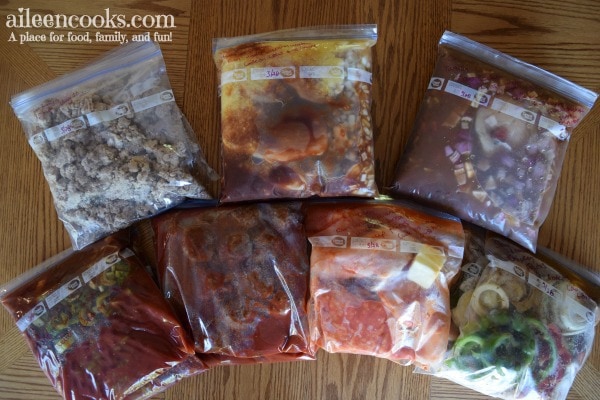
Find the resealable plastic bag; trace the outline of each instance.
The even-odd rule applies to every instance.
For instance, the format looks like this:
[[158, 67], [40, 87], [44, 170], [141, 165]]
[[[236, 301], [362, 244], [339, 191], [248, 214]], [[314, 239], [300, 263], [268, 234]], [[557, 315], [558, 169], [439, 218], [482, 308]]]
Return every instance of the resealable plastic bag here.
[[185, 377], [205, 371], [207, 367], [195, 357], [193, 343], [163, 297], [161, 292], [132, 251], [128, 249], [122, 237], [110, 236], [77, 252], [68, 250], [52, 258], [0, 288], [0, 300], [14, 319], [40, 366], [58, 392], [66, 399], [138, 399], [147, 398], [169, 387]]
[[448, 344], [450, 327], [449, 285], [461, 264], [464, 242], [464, 237], [460, 221], [445, 214], [427, 212], [421, 209], [399, 203], [371, 202], [336, 202], [306, 205], [306, 232], [312, 247], [311, 254], [309, 321], [312, 345], [327, 351], [368, 355], [385, 358], [404, 365], [414, 364], [424, 368], [441, 361]]
[[176, 104], [159, 46], [152, 42], [132, 42], [114, 50], [84, 67], [14, 96], [11, 104], [24, 129], [29, 142], [41, 162], [44, 174], [49, 185], [58, 214], [70, 236], [74, 248], [79, 249], [138, 220], [154, 215], [181, 202], [186, 198], [210, 198], [201, 183], [214, 173], [206, 164], [190, 126]]
[[591, 351], [599, 312], [596, 302], [558, 270], [571, 268], [556, 261], [549, 264], [522, 248], [504, 238], [495, 235], [487, 238], [485, 246], [486, 260], [481, 263], [481, 274], [474, 289], [464, 292], [459, 302], [467, 306], [453, 308], [453, 314], [459, 314], [460, 335], [450, 348], [442, 367], [435, 371], [435, 375], [446, 378], [490, 396], [506, 399], [523, 398], [565, 399], [575, 378]]
[[410, 141], [398, 165], [395, 179], [392, 184], [394, 192], [425, 200], [461, 218], [508, 237], [531, 250], [535, 250], [539, 228], [547, 216], [553, 199], [569, 139], [574, 129], [595, 103], [597, 94], [564, 79], [457, 34], [445, 32], [439, 43], [438, 59], [413, 129]]
[[223, 170], [221, 199], [225, 202], [260, 199], [350, 196], [373, 197], [378, 194], [374, 174], [373, 129], [370, 111], [372, 76], [371, 48], [377, 41], [376, 25], [343, 25], [327, 27], [300, 28], [232, 38], [214, 39], [214, 57], [220, 78], [222, 153]]
[[249, 205], [194, 208], [174, 210], [152, 219], [157, 249], [157, 275], [164, 294], [182, 320], [186, 321], [193, 336], [198, 357], [209, 364], [235, 364], [313, 359], [314, 355], [309, 346], [306, 307], [309, 264], [299, 203], [259, 203]]

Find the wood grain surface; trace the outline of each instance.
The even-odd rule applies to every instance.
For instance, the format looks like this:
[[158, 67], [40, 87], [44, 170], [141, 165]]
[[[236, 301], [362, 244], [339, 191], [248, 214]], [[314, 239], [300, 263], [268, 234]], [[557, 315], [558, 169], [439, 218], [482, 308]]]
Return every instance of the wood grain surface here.
[[[100, 1], [90, 2], [58, 0], [56, 1], [0, 1], [0, 172], [0, 285], [71, 245], [58, 218], [38, 161], [8, 103], [12, 95], [74, 69], [113, 47], [114, 43], [43, 42], [20, 44], [8, 41], [10, 33], [50, 33], [43, 28], [7, 28], [5, 15], [18, 13], [20, 6], [42, 14], [92, 15], [104, 13], [105, 8], [125, 16], [167, 14], [174, 15], [173, 41], [161, 44], [176, 98], [194, 129], [210, 165], [219, 172], [219, 115], [216, 74], [211, 52], [211, 38], [249, 34], [299, 26], [357, 23], [378, 23], [379, 40], [375, 48], [373, 112], [376, 138], [377, 181], [380, 188], [389, 185], [397, 162], [405, 144], [434, 63], [438, 39], [445, 29], [460, 33], [560, 75], [595, 91], [600, 91], [600, 3], [596, 0], [471, 1], [467, 0], [364, 0], [353, 2], [342, 0], [226, 0]], [[445, 381], [431, 378], [385, 360], [362, 356], [330, 354], [319, 352], [317, 361], [217, 368], [182, 382], [156, 397], [164, 399], [480, 399], [485, 396]], [[550, 215], [541, 230], [539, 244], [555, 250], [600, 274], [600, 107], [596, 106], [572, 137]], [[0, 399], [55, 399], [59, 398], [35, 362], [9, 315], [2, 310], [0, 314]], [[600, 339], [596, 339], [593, 351], [570, 392], [569, 399], [600, 399]], [[144, 29], [122, 28], [124, 34], [144, 33]], [[210, 189], [216, 197], [219, 189], [217, 182]], [[81, 28], [70, 30], [79, 34], [87, 30]], [[70, 29], [51, 29], [66, 34]], [[109, 33], [113, 30], [86, 29]]]

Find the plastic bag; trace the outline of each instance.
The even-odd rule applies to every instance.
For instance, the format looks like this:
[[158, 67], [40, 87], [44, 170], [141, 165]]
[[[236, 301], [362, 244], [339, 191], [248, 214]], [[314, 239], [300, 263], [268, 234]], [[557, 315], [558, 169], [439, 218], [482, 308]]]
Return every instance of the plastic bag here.
[[196, 352], [200, 358], [210, 364], [235, 364], [255, 362], [287, 361], [297, 359], [313, 359], [314, 355], [309, 348], [306, 309], [308, 278], [308, 257], [299, 204], [277, 203], [174, 210], [152, 220], [157, 248], [157, 274], [164, 294], [180, 317], [188, 323], [194, 339]]
[[312, 248], [310, 261], [311, 265], [309, 312], [309, 322], [312, 344], [328, 351], [370, 355], [389, 359], [402, 364], [414, 364], [426, 368], [431, 364], [440, 361], [447, 347], [450, 324], [449, 282], [458, 271], [462, 257], [464, 238], [460, 221], [439, 214], [433, 215], [399, 204], [375, 202], [338, 202], [306, 205], [306, 229]]
[[222, 181], [222, 202], [258, 199], [351, 196], [373, 197], [377, 194], [374, 172], [373, 131], [370, 113], [371, 99], [371, 48], [377, 40], [376, 25], [341, 26], [294, 29], [249, 36], [214, 39], [214, 57], [220, 78], [223, 176]]
[[159, 289], [133, 253], [120, 238], [112, 236], [88, 246], [80, 252], [66, 251], [0, 288], [0, 300], [15, 320], [40, 366], [58, 392], [66, 399], [137, 399], [146, 398], [163, 390], [185, 377], [204, 371], [206, 367], [195, 356], [192, 342], [164, 299]]
[[485, 247], [486, 259], [482, 263], [481, 275], [473, 289], [464, 293], [459, 302], [468, 306], [453, 309], [453, 314], [463, 314], [458, 318], [461, 334], [453, 344], [443, 365], [435, 374], [449, 379], [487, 395], [506, 399], [521, 398], [565, 399], [577, 373], [587, 358], [592, 348], [598, 312], [597, 304], [581, 290], [554, 268], [527, 251], [501, 237], [494, 236], [487, 239]]
[[531, 250], [535, 250], [539, 228], [547, 216], [556, 188], [569, 138], [573, 130], [590, 109], [597, 98], [596, 94], [557, 76], [451, 32], [445, 32], [440, 41], [438, 59], [408, 145], [399, 163], [393, 187], [394, 192], [413, 196], [430, 202], [461, 218], [508, 237]]
[[79, 249], [142, 218], [154, 215], [181, 202], [186, 198], [210, 198], [205, 189], [196, 179], [201, 176], [200, 169], [208, 176], [212, 172], [205, 163], [199, 147], [193, 139], [193, 132], [175, 102], [159, 46], [152, 42], [132, 42], [108, 53], [103, 57], [82, 68], [13, 97], [11, 104], [25, 131], [29, 142], [42, 164], [43, 171], [52, 193], [58, 214], [69, 234], [74, 248]]

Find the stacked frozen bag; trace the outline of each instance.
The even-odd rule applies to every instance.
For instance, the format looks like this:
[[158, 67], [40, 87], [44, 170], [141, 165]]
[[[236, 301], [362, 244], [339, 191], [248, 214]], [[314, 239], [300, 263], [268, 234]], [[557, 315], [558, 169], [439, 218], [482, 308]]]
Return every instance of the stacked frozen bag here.
[[[447, 31], [442, 38], [438, 62], [393, 186], [394, 194], [409, 195], [458, 217], [399, 200], [347, 199], [351, 197], [376, 198], [371, 101], [371, 48], [378, 38], [375, 25], [297, 29], [214, 41], [214, 58], [220, 78], [223, 177], [221, 203], [211, 201], [203, 185], [214, 173], [206, 164], [189, 126], [175, 102], [159, 47], [151, 42], [126, 44], [81, 69], [14, 97], [12, 104], [43, 167], [59, 215], [71, 237], [74, 249], [56, 257], [0, 288], [0, 296], [56, 390], [68, 399], [146, 399], [182, 379], [220, 365], [314, 359], [318, 349], [381, 357], [453, 380], [491, 396], [563, 399], [592, 348], [598, 307], [564, 270], [570, 262], [548, 261], [501, 237], [482, 231], [464, 230], [459, 217], [506, 236], [532, 251], [553, 197], [570, 133], [591, 107], [597, 96], [561, 78]], [[132, 245], [131, 233], [119, 230], [150, 218], [154, 248], [149, 254]]]

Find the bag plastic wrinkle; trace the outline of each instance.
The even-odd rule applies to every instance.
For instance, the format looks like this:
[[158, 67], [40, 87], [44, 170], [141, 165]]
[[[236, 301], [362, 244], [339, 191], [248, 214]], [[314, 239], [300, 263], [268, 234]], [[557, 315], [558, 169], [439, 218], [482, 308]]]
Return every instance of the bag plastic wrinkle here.
[[432, 214], [399, 204], [376, 202], [333, 202], [306, 205], [306, 232], [312, 246], [311, 255], [309, 322], [312, 344], [327, 351], [369, 355], [385, 358], [404, 365], [414, 364], [426, 369], [431, 364], [441, 361], [448, 344], [450, 325], [449, 283], [459, 269], [464, 245], [464, 237], [460, 221], [444, 215]]
[[441, 367], [435, 367], [433, 373], [490, 396], [506, 399], [520, 398], [535, 399], [565, 399], [577, 374], [591, 351], [593, 343], [598, 312], [597, 304], [580, 289], [558, 272], [560, 265], [550, 266], [529, 252], [501, 237], [495, 235], [487, 238], [485, 246], [486, 260], [481, 267], [481, 274], [475, 287], [469, 292], [464, 292], [458, 303], [467, 305], [453, 308], [453, 318], [459, 323], [460, 335], [453, 343]]
[[548, 72], [456, 34], [446, 31], [439, 42], [438, 59], [413, 129], [409, 143], [398, 165], [392, 191], [425, 200], [463, 219], [508, 237], [535, 252], [539, 228], [546, 218], [553, 199], [569, 139], [574, 129], [589, 111], [597, 98], [596, 94]]
[[152, 220], [157, 250], [157, 273], [163, 292], [182, 320], [186, 321], [194, 339], [197, 355], [209, 364], [233, 364], [313, 359], [314, 355], [309, 347], [306, 308], [308, 284], [308, 266], [307, 246], [299, 203], [258, 204], [173, 210]]
[[373, 197], [377, 195], [374, 172], [373, 131], [370, 109], [371, 103], [371, 48], [377, 40], [376, 25], [350, 25], [326, 27], [303, 28], [232, 38], [214, 39], [214, 57], [220, 78], [222, 146], [222, 201], [227, 202], [262, 199], [350, 196]]
[[147, 398], [169, 387], [181, 379], [204, 371], [207, 367], [195, 358], [192, 342], [155, 284], [136, 257], [121, 238], [111, 236], [93, 244], [78, 253], [69, 250], [58, 255], [20, 277], [0, 288], [0, 299], [17, 324], [39, 364], [57, 391], [66, 399], [140, 399]]
[[116, 49], [86, 66], [13, 97], [11, 104], [25, 131], [30, 144], [41, 162], [44, 174], [50, 188], [58, 214], [69, 234], [74, 248], [79, 249], [138, 220], [148, 217], [182, 202], [186, 198], [210, 198], [198, 179], [210, 178], [214, 173], [206, 164], [188, 123], [175, 102], [159, 46], [152, 42], [133, 42]]

